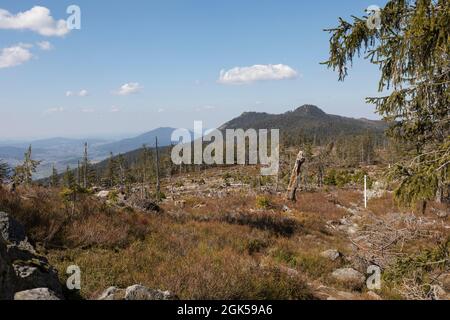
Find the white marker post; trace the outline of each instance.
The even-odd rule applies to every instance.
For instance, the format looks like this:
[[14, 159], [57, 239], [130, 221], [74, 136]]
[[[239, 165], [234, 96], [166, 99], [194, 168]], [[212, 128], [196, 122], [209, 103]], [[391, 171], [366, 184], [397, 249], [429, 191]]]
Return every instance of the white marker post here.
[[365, 207], [367, 210], [367, 177], [365, 174], [364, 179], [364, 201]]

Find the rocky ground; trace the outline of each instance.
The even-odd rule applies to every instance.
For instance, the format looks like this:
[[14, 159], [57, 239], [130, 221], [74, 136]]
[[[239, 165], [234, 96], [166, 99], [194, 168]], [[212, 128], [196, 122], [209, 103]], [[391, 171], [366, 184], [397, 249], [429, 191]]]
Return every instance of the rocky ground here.
[[[133, 186], [130, 195], [117, 190], [97, 190], [96, 194], [74, 204], [75, 210], [66, 204], [64, 208], [73, 215], [68, 221], [60, 211], [46, 214], [46, 219], [64, 221], [58, 229], [40, 232], [31, 228], [33, 240], [47, 258], [37, 253], [26, 236], [24, 228], [14, 218], [14, 212], [0, 214], [0, 246], [2, 299], [47, 299], [74, 298], [63, 288], [66, 278], [65, 271], [68, 265], [77, 264], [83, 271], [81, 298], [113, 300], [132, 299], [252, 299], [256, 298], [352, 300], [357, 299], [450, 299], [449, 244], [450, 226], [447, 208], [431, 205], [425, 215], [415, 213], [411, 210], [397, 208], [387, 187], [378, 182], [370, 192], [369, 207], [364, 209], [361, 190], [358, 186], [317, 190], [300, 190], [297, 203], [286, 202], [282, 184], [270, 179], [255, 179], [257, 168], [236, 167], [232, 169], [216, 169], [181, 175], [163, 180], [163, 202], [141, 199], [140, 185]], [[370, 266], [378, 266], [382, 272], [381, 289], [369, 289], [366, 284]], [[46, 196], [35, 196], [29, 190], [19, 197], [25, 203], [52, 196], [41, 190]], [[10, 209], [13, 196], [8, 195], [3, 205], [0, 197], [0, 210]], [[49, 232], [54, 234], [54, 238], [42, 236]], [[86, 214], [86, 201], [91, 210]], [[30, 224], [19, 214], [18, 219]], [[150, 188], [145, 193], [155, 192]]]

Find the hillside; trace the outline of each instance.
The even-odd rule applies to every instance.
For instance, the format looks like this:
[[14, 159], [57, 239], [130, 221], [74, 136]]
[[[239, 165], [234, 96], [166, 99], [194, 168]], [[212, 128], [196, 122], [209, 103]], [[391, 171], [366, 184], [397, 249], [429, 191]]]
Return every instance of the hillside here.
[[[449, 217], [435, 204], [430, 204], [425, 213], [413, 213], [395, 206], [391, 190], [377, 189], [372, 192], [368, 207], [364, 208], [360, 184], [349, 184], [344, 188], [329, 185], [321, 190], [309, 191], [302, 189], [296, 203], [285, 201], [285, 184], [280, 185], [273, 180], [258, 180], [258, 169], [248, 165], [184, 173], [162, 178], [161, 187], [166, 197], [155, 207], [151, 199], [141, 200], [140, 183], [132, 184], [123, 195], [116, 186], [105, 190], [107, 196], [79, 194], [76, 201], [69, 203], [61, 195], [60, 189], [46, 188], [19, 188], [13, 193], [0, 186], [0, 210], [9, 214], [23, 225], [31, 242], [42, 244], [39, 248], [45, 252], [50, 265], [56, 268], [62, 284], [67, 283], [67, 266], [78, 265], [83, 271], [83, 284], [77, 298], [98, 299], [103, 290], [112, 286], [127, 287], [138, 283], [149, 288], [167, 290], [182, 299], [321, 299], [325, 300], [392, 299], [448, 299], [446, 288], [439, 291], [427, 290], [430, 282], [445, 288], [448, 281], [448, 229]], [[382, 267], [384, 275], [381, 290], [369, 290], [365, 284], [369, 266], [375, 265]], [[382, 181], [383, 168], [371, 171], [372, 180]], [[409, 279], [425, 282], [412, 286], [423, 291], [412, 291]], [[155, 192], [154, 183], [148, 183], [147, 188], [149, 195]]]
[[273, 114], [253, 112], [245, 112], [240, 116], [226, 123], [220, 127], [221, 130], [242, 128], [247, 129], [251, 128], [258, 129], [280, 129], [282, 135], [302, 135], [310, 138], [314, 137], [317, 139], [325, 139], [339, 135], [360, 134], [366, 133], [368, 130], [373, 133], [377, 134], [381, 134], [387, 129], [388, 125], [383, 121], [376, 121], [364, 119], [357, 119], [328, 114], [316, 106], [312, 105], [303, 105], [295, 110], [280, 114]]
[[33, 158], [42, 161], [33, 178], [40, 179], [50, 176], [53, 166], [60, 172], [64, 171], [67, 167], [76, 168], [78, 161], [82, 158], [84, 150], [84, 143], [87, 142], [89, 147], [89, 155], [93, 163], [100, 162], [109, 157], [110, 153], [117, 154], [125, 153], [139, 149], [145, 144], [150, 147], [154, 146], [156, 137], [158, 137], [160, 146], [167, 146], [171, 144], [171, 134], [176, 129], [170, 128], [158, 128], [137, 136], [116, 141], [99, 139], [82, 139], [54, 138], [39, 140], [15, 142], [5, 142], [0, 145], [0, 159], [6, 162], [13, 167], [19, 164], [23, 159], [26, 149], [31, 145], [33, 149]]
[[[299, 146], [299, 139], [307, 139], [314, 140], [319, 145], [323, 142], [327, 142], [331, 140], [336, 141], [336, 137], [341, 136], [353, 136], [366, 134], [368, 131], [379, 138], [378, 140], [383, 139], [384, 132], [388, 126], [385, 122], [365, 119], [360, 119], [348, 118], [336, 115], [329, 115], [319, 108], [312, 105], [305, 105], [293, 111], [290, 111], [283, 114], [273, 114], [253, 112], [247, 112], [221, 126], [218, 130], [235, 129], [241, 128], [246, 130], [250, 128], [259, 129], [281, 128], [282, 144], [286, 146], [294, 145]], [[138, 162], [142, 154], [142, 146], [145, 141], [154, 141], [150, 143], [145, 143], [151, 149], [153, 149], [155, 136], [158, 135], [161, 148], [161, 154], [169, 154], [171, 150], [163, 147], [171, 145], [168, 142], [173, 129], [171, 128], [160, 128], [135, 138], [123, 140], [118, 142], [100, 146], [106, 150], [114, 150], [116, 161], [118, 153], [125, 159], [127, 163], [132, 164]], [[109, 162], [109, 158], [93, 164], [92, 168], [99, 174], [106, 169]], [[130, 152], [130, 147], [134, 145], [136, 147]], [[117, 152], [117, 150], [129, 150], [126, 152]]]
[[113, 154], [124, 153], [141, 148], [144, 144], [150, 147], [154, 147], [156, 137], [158, 137], [159, 145], [162, 146], [167, 146], [171, 144], [171, 138], [172, 132], [176, 129], [167, 127], [163, 127], [148, 132], [133, 138], [126, 139], [111, 143], [100, 146], [96, 149], [96, 152], [103, 153], [101, 152], [108, 153], [112, 152]]

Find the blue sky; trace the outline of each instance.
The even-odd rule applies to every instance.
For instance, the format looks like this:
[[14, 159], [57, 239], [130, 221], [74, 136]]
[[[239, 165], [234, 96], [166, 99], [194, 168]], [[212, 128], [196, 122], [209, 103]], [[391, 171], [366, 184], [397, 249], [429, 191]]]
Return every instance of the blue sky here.
[[[118, 1], [88, 0], [55, 1], [1, 0], [0, 9], [8, 11], [0, 16], [0, 52], [4, 57], [3, 68], [0, 56], [0, 139], [60, 136], [78, 137], [143, 132], [160, 126], [193, 127], [193, 120], [204, 120], [204, 127], [216, 127], [247, 110], [281, 113], [305, 104], [315, 104], [329, 113], [355, 117], [376, 118], [373, 107], [364, 103], [364, 97], [376, 95], [378, 76], [377, 68], [358, 60], [345, 83], [337, 82], [337, 74], [319, 64], [327, 58], [329, 36], [322, 29], [335, 26], [339, 16], [361, 15], [368, 6], [374, 4], [383, 5], [384, 1], [344, 0], [339, 1], [323, 0], [309, 1], [289, 0], [174, 0], [156, 1], [140, 0]], [[23, 26], [15, 20], [2, 28], [1, 17], [10, 17], [38, 6], [46, 7], [54, 21], [67, 18], [66, 7], [74, 3], [82, 9], [81, 30], [73, 30], [62, 36]], [[220, 72], [255, 65], [270, 67], [277, 64], [289, 68], [280, 79], [239, 83], [219, 82]], [[19, 47], [29, 53], [19, 64], [9, 67], [5, 49]], [[227, 75], [245, 71], [240, 69]]]

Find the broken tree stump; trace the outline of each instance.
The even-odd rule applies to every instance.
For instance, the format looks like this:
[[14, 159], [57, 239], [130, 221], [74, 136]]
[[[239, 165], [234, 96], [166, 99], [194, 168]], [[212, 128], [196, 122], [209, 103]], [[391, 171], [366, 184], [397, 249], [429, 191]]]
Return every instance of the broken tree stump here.
[[297, 156], [295, 164], [291, 174], [290, 182], [288, 187], [287, 194], [287, 199], [294, 202], [296, 201], [296, 192], [298, 188], [299, 182], [299, 177], [301, 172], [301, 168], [305, 161], [304, 151], [300, 151]]

